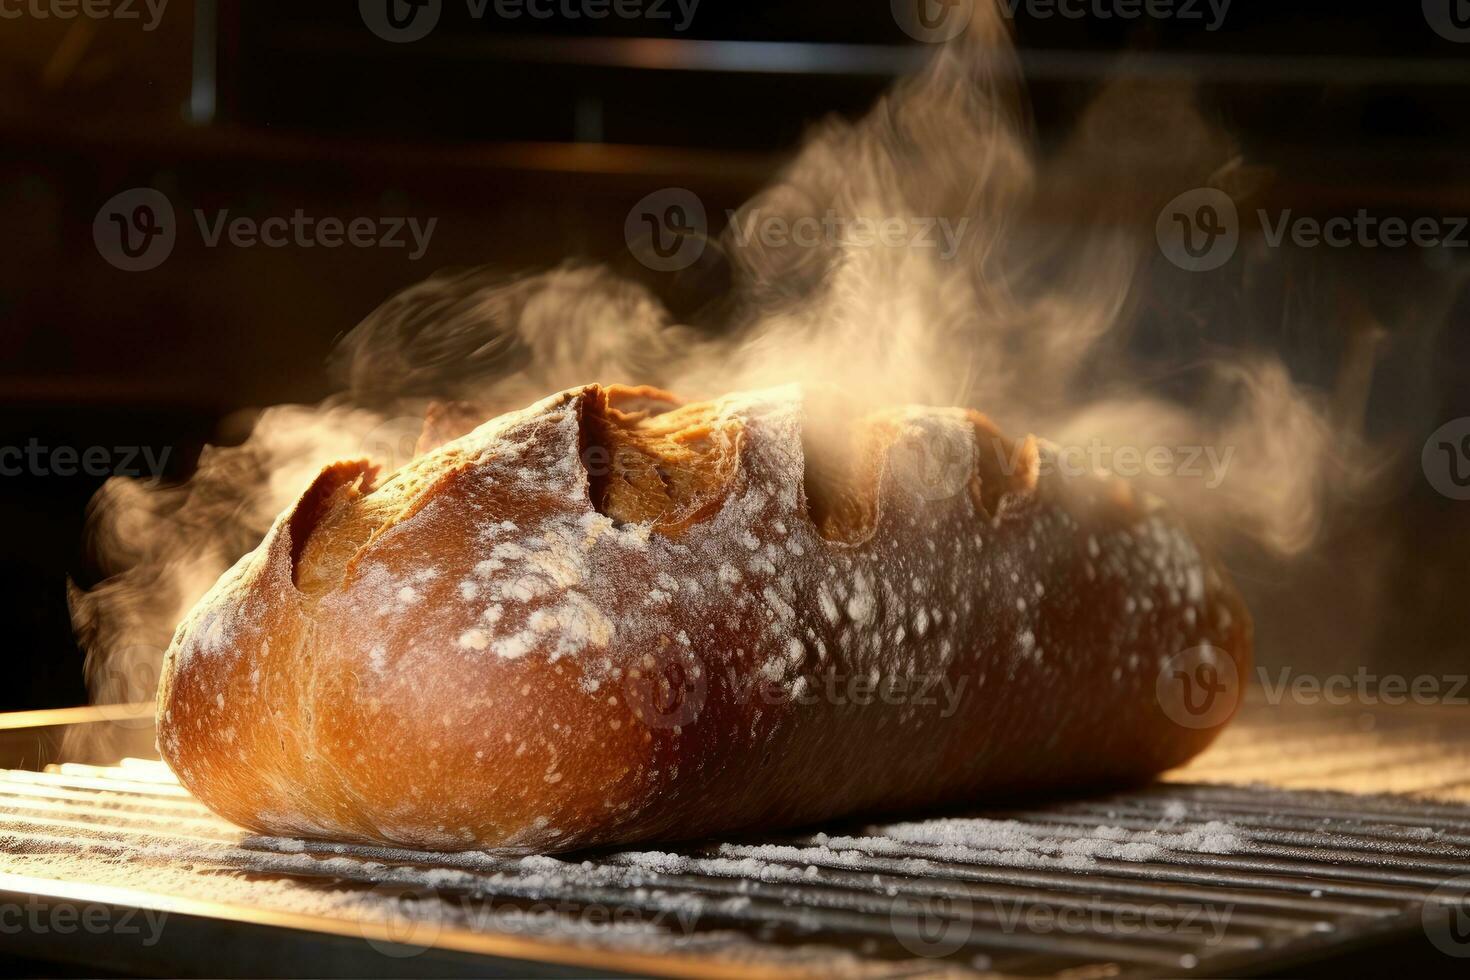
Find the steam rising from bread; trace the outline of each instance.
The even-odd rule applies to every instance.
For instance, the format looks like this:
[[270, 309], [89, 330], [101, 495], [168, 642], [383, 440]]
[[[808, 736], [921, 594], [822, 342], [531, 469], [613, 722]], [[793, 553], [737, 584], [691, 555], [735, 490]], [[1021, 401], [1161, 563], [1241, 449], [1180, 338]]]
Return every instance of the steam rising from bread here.
[[[1132, 342], [1137, 309], [1150, 301], [1139, 274], [1155, 260], [1153, 221], [1166, 200], [1229, 172], [1230, 142], [1201, 119], [1187, 89], [1119, 77], [1083, 115], [1070, 142], [1042, 157], [1033, 146], [1014, 82], [1019, 75], [1001, 18], [977, 9], [971, 33], [941, 50], [924, 73], [900, 83], [865, 119], [824, 123], [776, 183], [736, 212], [714, 246], [729, 264], [734, 289], [717, 304], [719, 330], [680, 324], [649, 288], [583, 263], [507, 278], [485, 271], [438, 275], [390, 299], [342, 341], [332, 363], [346, 390], [316, 407], [286, 406], [263, 412], [243, 446], [208, 450], [187, 486], [154, 490], [114, 478], [93, 502], [92, 526], [98, 554], [113, 578], [72, 598], [74, 620], [85, 645], [95, 701], [150, 699], [147, 680], [181, 615], [233, 560], [258, 542], [273, 519], [325, 464], [386, 441], [390, 464], [404, 462], [418, 423], [431, 400], [469, 401], [487, 417], [581, 382], [656, 384], [695, 398], [791, 380], [839, 386], [851, 397], [877, 404], [910, 402], [977, 407], [1015, 437], [1034, 431], [1067, 445], [1230, 447], [1231, 468], [1217, 487], [1187, 476], [1150, 477], [1148, 488], [1170, 499], [1205, 538], [1242, 533], [1266, 549], [1289, 555], [1311, 545], [1330, 479], [1356, 471], [1316, 397], [1295, 385], [1279, 360], [1260, 350], [1180, 364]], [[837, 233], [814, 245], [772, 245], [741, 229], [830, 216], [947, 222], [961, 233], [950, 256], [938, 249], [868, 244]]]

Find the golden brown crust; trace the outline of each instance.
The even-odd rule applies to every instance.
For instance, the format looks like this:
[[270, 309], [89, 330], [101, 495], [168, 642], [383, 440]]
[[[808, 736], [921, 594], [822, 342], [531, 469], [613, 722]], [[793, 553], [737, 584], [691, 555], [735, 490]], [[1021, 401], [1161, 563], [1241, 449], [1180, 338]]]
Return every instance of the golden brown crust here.
[[622, 523], [647, 523], [663, 534], [674, 535], [709, 514], [729, 480], [737, 455], [741, 429], [738, 419], [719, 418], [712, 402], [680, 407], [674, 396], [656, 389], [613, 386], [589, 395], [580, 405], [581, 458], [589, 479], [589, 495], [596, 510]]
[[338, 463], [323, 472], [256, 550], [223, 578], [177, 631], [160, 690], [160, 749], [188, 788], [219, 813], [253, 830], [443, 849], [547, 850], [809, 822], [843, 814], [928, 808], [1012, 792], [1142, 780], [1199, 752], [1229, 718], [1181, 719], [1159, 687], [1177, 657], [1208, 644], [1243, 684], [1250, 657], [1250, 622], [1228, 581], [1167, 515], [1107, 481], [1067, 481], [1045, 471], [1046, 446], [1006, 440], [979, 414], [940, 408], [833, 414], [792, 388], [687, 405], [657, 390], [589, 387], [564, 392], [431, 451], [380, 482], [369, 462]]

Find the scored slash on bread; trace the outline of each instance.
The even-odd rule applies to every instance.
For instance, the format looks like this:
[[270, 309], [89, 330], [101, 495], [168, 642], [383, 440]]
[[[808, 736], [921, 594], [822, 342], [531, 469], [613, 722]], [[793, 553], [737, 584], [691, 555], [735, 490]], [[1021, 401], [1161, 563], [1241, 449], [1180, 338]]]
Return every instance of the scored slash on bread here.
[[329, 465], [251, 554], [224, 576], [181, 625], [166, 658], [159, 707], [159, 748], [186, 787], [218, 813], [256, 831], [439, 849], [539, 851], [787, 826], [857, 813], [906, 812], [1030, 792], [1140, 782], [1204, 749], [1229, 717], [1229, 707], [1193, 724], [1167, 691], [1179, 655], [1237, 691], [1250, 666], [1250, 621], [1231, 585], [1170, 514], [1117, 481], [1057, 476], [1044, 443], [1008, 440], [971, 410], [906, 407], [859, 414], [837, 396], [790, 386], [689, 404], [656, 389], [585, 385], [488, 422], [384, 475], [368, 460]]

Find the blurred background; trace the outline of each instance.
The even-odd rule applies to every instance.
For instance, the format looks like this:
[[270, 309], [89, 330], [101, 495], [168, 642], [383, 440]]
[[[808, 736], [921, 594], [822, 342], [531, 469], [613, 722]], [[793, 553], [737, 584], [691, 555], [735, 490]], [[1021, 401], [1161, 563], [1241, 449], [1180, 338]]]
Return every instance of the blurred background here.
[[[644, 5], [642, 17], [574, 17], [548, 3], [545, 17], [445, 0], [427, 37], [402, 39], [421, 4], [371, 5], [118, 0], [96, 17], [51, 0], [0, 0], [0, 448], [36, 449], [0, 475], [0, 611], [12, 644], [0, 711], [85, 703], [83, 656], [68, 613], [67, 582], [89, 589], [109, 573], [85, 531], [88, 503], [110, 474], [188, 478], [205, 444], [240, 442], [262, 406], [314, 402], [343, 387], [327, 366], [336, 341], [394, 294], [444, 268], [546, 269], [568, 258], [600, 262], [652, 292], [678, 321], [704, 326], [733, 274], [718, 257], [671, 274], [636, 260], [624, 235], [630, 208], [665, 187], [694, 190], [718, 235], [726, 214], [772, 180], [824, 118], [855, 118], [935, 52], [887, 0], [708, 0]], [[1240, 255], [1215, 271], [1189, 272], [1155, 249], [1132, 288], [1130, 343], [1141, 364], [1190, 364], [1230, 351], [1271, 351], [1311, 391], [1372, 472], [1335, 497], [1311, 550], [1287, 559], [1242, 546], [1230, 561], [1258, 613], [1262, 662], [1305, 670], [1463, 672], [1470, 626], [1470, 503], [1435, 487], [1470, 469], [1470, 429], [1454, 430], [1436, 475], [1423, 451], [1433, 432], [1470, 414], [1470, 331], [1466, 331], [1470, 230], [1441, 247], [1263, 247], [1254, 209], [1325, 219], [1359, 212], [1434, 220], [1449, 230], [1469, 209], [1470, 24], [1460, 26], [1457, 2], [1379, 4], [1364, 13], [1323, 1], [1228, 3], [1216, 25], [1210, 4], [1180, 2], [1175, 17], [1066, 16], [1044, 3], [1015, 5], [1015, 67], [1035, 151], [1043, 162], [1088, 124], [1087, 109], [1119, 74], [1190, 89], [1200, 114], [1232, 137], [1238, 150], [1230, 190], [1242, 196]], [[192, 214], [254, 218], [294, 214], [405, 220], [404, 247], [208, 244]], [[135, 271], [98, 244], [111, 199], [138, 187], [161, 191], [177, 213], [176, 241], [160, 265]], [[1119, 182], [1107, 171], [1082, 175], [1042, 218], [1059, 228], [1103, 213]], [[435, 223], [418, 248], [407, 220]], [[520, 353], [511, 345], [499, 355], [511, 371]]]

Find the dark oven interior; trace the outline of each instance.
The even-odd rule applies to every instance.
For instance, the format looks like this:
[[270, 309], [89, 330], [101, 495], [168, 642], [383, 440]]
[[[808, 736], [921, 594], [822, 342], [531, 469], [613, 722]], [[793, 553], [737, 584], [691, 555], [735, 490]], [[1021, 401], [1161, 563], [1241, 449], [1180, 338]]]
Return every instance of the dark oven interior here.
[[[0, 601], [12, 644], [0, 713], [0, 912], [9, 974], [324, 975], [1336, 975], [1401, 968], [1448, 974], [1470, 950], [1470, 745], [1464, 676], [1470, 520], [1470, 334], [1466, 330], [1470, 35], [1458, 4], [1204, 3], [770, 0], [612, 3], [388, 1], [383, 23], [375, 6], [181, 0], [95, 15], [40, 1], [0, 11], [0, 512], [13, 515], [0, 548]], [[197, 553], [221, 563], [254, 547], [273, 480], [286, 482], [306, 440], [260, 444], [289, 406], [348, 406], [389, 419], [453, 386], [518, 391], [557, 376], [518, 310], [485, 315], [445, 346], [417, 342], [413, 320], [388, 348], [364, 353], [355, 324], [383, 324], [382, 304], [441, 270], [466, 270], [475, 283], [596, 267], [611, 285], [566, 314], [635, 293], [690, 338], [735, 334], [758, 304], [815, 302], [837, 273], [801, 254], [741, 252], [729, 227], [745, 201], [781, 200], [800, 152], [865, 117], [901, 122], [927, 107], [909, 83], [943, 50], [925, 24], [959, 14], [1002, 32], [965, 69], [1011, 109], [1031, 169], [979, 187], [977, 201], [1032, 194], [996, 248], [1017, 267], [996, 294], [1076, 284], [1083, 246], [1111, 235], [1133, 248], [1106, 355], [1069, 368], [1067, 391], [1025, 407], [1057, 413], [1059, 400], [1149, 405], [1217, 421], [1254, 404], [1228, 513], [1206, 494], [1199, 509], [1256, 617], [1257, 682], [1228, 736], [1195, 763], [1148, 787], [957, 813], [560, 859], [402, 852], [251, 836], [206, 812], [156, 760], [150, 708], [173, 622], [205, 585], [179, 573]], [[995, 164], [942, 126], [871, 156], [835, 153], [822, 186], [890, 168], [908, 203], [945, 175]], [[1162, 202], [1194, 186], [1217, 189], [1239, 203], [1239, 247], [1221, 267], [1200, 271], [1170, 257]], [[302, 213], [400, 223], [401, 246], [346, 249], [295, 238], [267, 247], [211, 237], [211, 221]], [[165, 260], [141, 272], [102, 244], [109, 202], [142, 189], [164, 196], [178, 219]], [[641, 206], [673, 188], [695, 196], [704, 210], [700, 259], [673, 270], [651, 260], [632, 232]], [[572, 343], [576, 371], [654, 363], [601, 327]], [[1028, 364], [1042, 330], [968, 352]], [[1434, 243], [1384, 241], [1387, 220], [1435, 229]], [[1079, 286], [1057, 306], [1075, 321], [1103, 306]], [[383, 37], [428, 11], [437, 19], [424, 38]], [[874, 321], [871, 344], [831, 359], [872, 359], [890, 323]], [[1242, 397], [1284, 377], [1289, 400]]]

